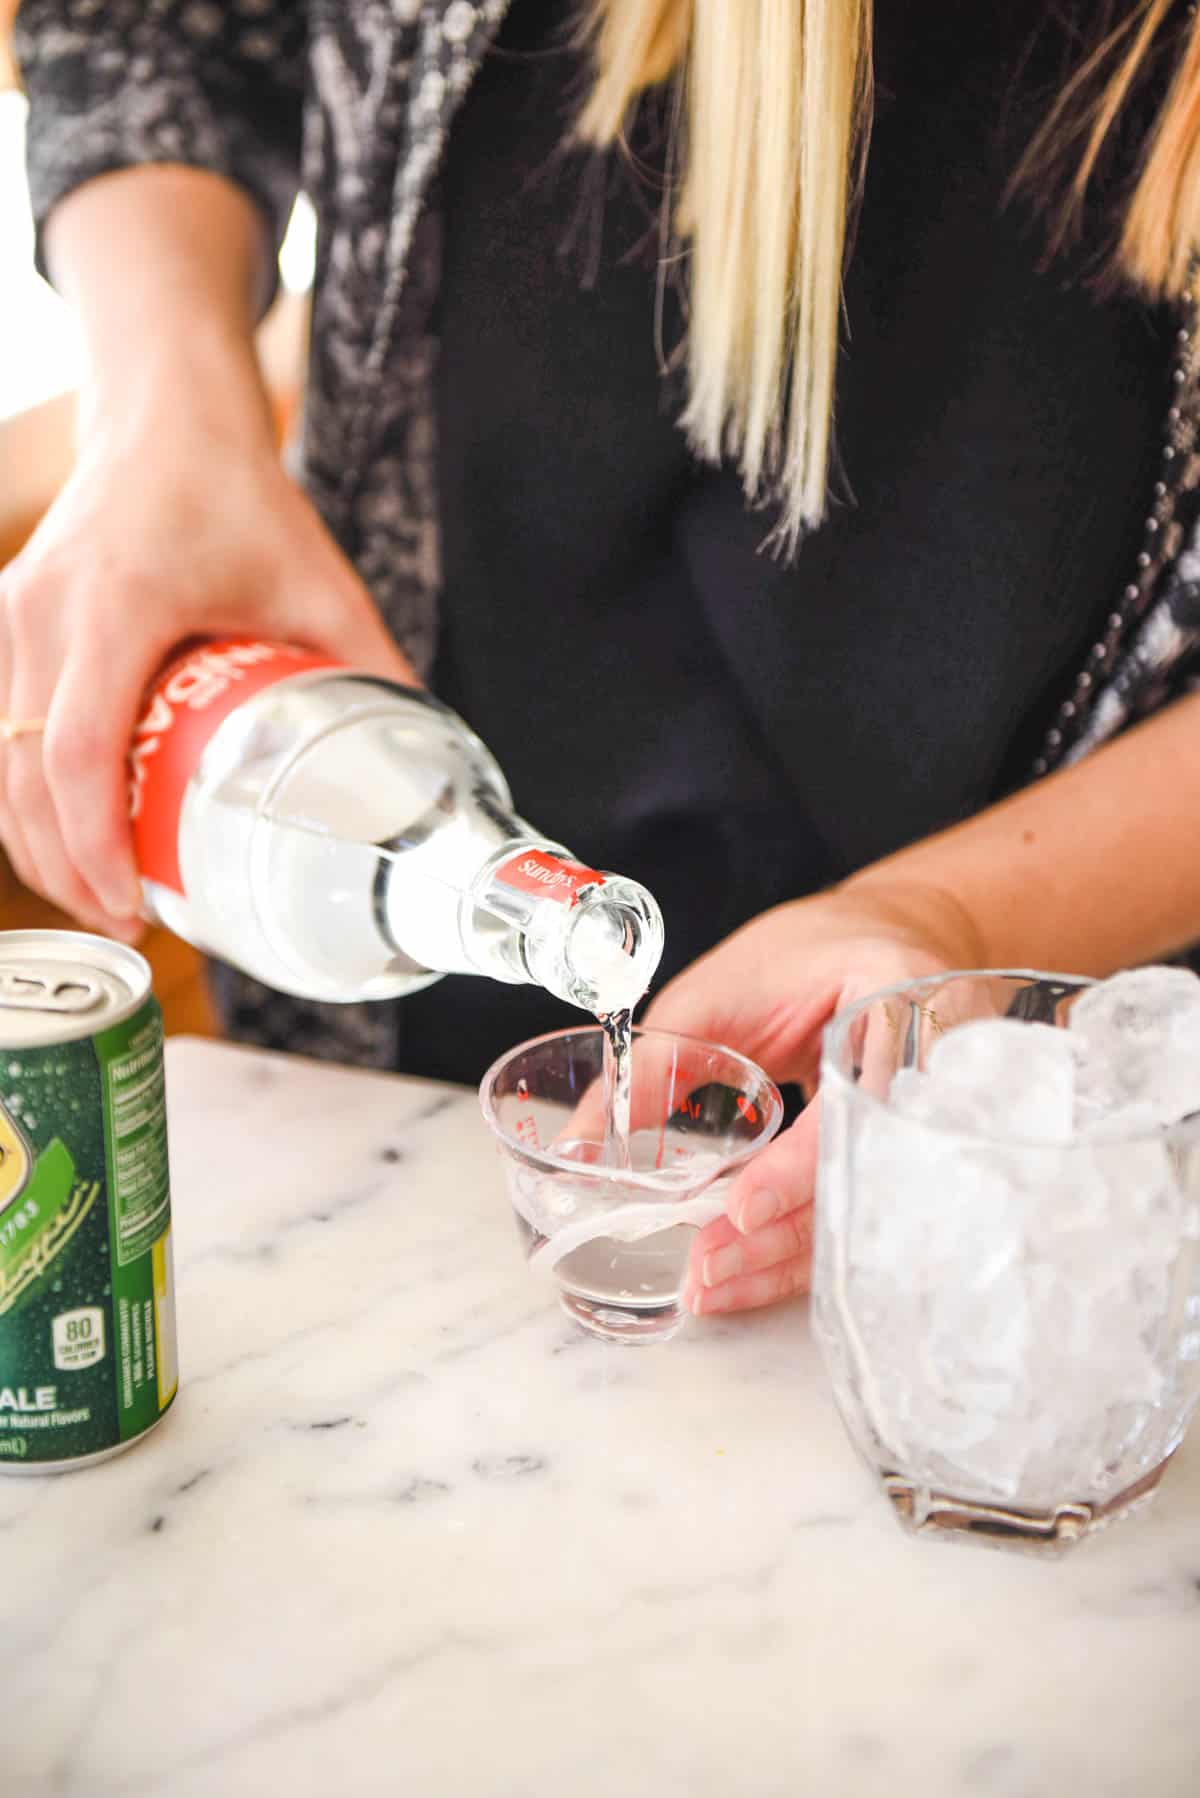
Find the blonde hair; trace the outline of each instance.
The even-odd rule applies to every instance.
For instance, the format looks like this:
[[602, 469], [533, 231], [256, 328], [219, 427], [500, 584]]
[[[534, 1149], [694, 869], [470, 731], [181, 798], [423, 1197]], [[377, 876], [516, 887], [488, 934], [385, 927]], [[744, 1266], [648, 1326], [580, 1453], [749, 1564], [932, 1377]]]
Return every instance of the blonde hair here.
[[[696, 451], [709, 461], [736, 457], [748, 496], [779, 503], [774, 543], [787, 554], [825, 514], [848, 222], [861, 188], [871, 113], [871, 0], [591, 0], [590, 32], [596, 77], [577, 126], [580, 139], [601, 148], [621, 141], [640, 93], [674, 75], [679, 79], [678, 178], [673, 196], [673, 231], [687, 252], [689, 395], [682, 421]], [[1153, 298], [1179, 298], [1200, 239], [1200, 26], [1193, 22], [1184, 55], [1148, 138], [1135, 189], [1125, 208], [1115, 263], [1122, 276]], [[1063, 88], [1017, 173], [1045, 188], [1051, 165], [1069, 151], [1074, 168], [1054, 191], [1062, 198], [1051, 239], [1058, 246], [1071, 235], [1117, 123], [1156, 46], [1173, 0], [1137, 0], [1124, 21], [1109, 31]]]
[[[739, 461], [748, 496], [780, 503], [774, 542], [787, 553], [825, 513], [841, 307], [841, 279], [849, 221], [859, 194], [871, 122], [871, 0], [590, 0], [589, 28], [597, 74], [577, 126], [582, 140], [604, 148], [621, 141], [639, 95], [674, 76], [679, 80], [678, 182], [673, 197], [672, 230], [688, 251], [688, 398], [682, 421], [697, 452], [713, 462], [728, 454]], [[1172, 29], [1178, 0], [1133, 0], [1119, 24], [1110, 25], [1114, 5], [1088, 0], [1084, 10], [1101, 18], [1100, 40], [1065, 84], [1016, 172], [1015, 182], [1037, 187], [1052, 214], [1051, 249], [1075, 236], [1102, 158], [1113, 145], [1132, 95]], [[1180, 300], [1200, 245], [1200, 18], [1193, 12], [1168, 91], [1146, 136], [1131, 195], [1122, 209], [1113, 270], [1152, 299]], [[5, 79], [5, 55], [18, 0], [0, 0], [0, 85]]]
[[[1187, 285], [1190, 268], [1200, 244], [1200, 28], [1193, 10], [1167, 93], [1146, 135], [1132, 189], [1121, 214], [1113, 270], [1152, 300], [1180, 300]], [[1051, 247], [1056, 250], [1079, 234], [1084, 205], [1103, 157], [1112, 146], [1138, 82], [1163, 45], [1173, 0], [1137, 0], [1123, 20], [1108, 30], [1064, 86], [1016, 172], [1016, 182], [1036, 183], [1063, 196], [1053, 213]]]
[[681, 172], [673, 225], [688, 247], [688, 401], [682, 422], [697, 453], [714, 463], [727, 454], [738, 459], [749, 497], [777, 491], [782, 505], [776, 534], [785, 551], [824, 513], [841, 305], [841, 279], [847, 220], [856, 193], [870, 114], [870, 0], [597, 0], [594, 31], [597, 78], [578, 125], [582, 139], [601, 146], [620, 138], [637, 94], [676, 69], [682, 74], [679, 128]]

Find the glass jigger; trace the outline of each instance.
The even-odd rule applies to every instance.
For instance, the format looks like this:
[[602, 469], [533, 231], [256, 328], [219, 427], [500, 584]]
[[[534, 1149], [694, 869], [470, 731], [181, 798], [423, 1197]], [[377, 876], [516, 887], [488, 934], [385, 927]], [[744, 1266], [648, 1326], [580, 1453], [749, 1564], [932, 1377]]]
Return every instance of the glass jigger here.
[[[845, 1423], [904, 1525], [915, 1530], [975, 1535], [1005, 1544], [1059, 1548], [1126, 1512], [1153, 1493], [1200, 1394], [1200, 1135], [1193, 1120], [1176, 1126], [1044, 1140], [1057, 1073], [1073, 1065], [1059, 1032], [1087, 981], [1028, 973], [980, 973], [934, 977], [868, 997], [836, 1017], [825, 1035], [812, 1318]], [[985, 1017], [1007, 1017], [1040, 1028], [1023, 1049], [1029, 1141], [919, 1117], [922, 1071], [953, 1031]]]
[[603, 1032], [597, 1027], [561, 1031], [519, 1045], [494, 1063], [481, 1084], [481, 1109], [495, 1136], [529, 1267], [552, 1282], [568, 1315], [593, 1334], [621, 1344], [666, 1340], [687, 1317], [681, 1303], [691, 1239], [698, 1228], [721, 1214], [731, 1178], [779, 1129], [783, 1107], [778, 1089], [753, 1062], [726, 1048], [666, 1032], [633, 1030], [629, 1169], [604, 1164]]

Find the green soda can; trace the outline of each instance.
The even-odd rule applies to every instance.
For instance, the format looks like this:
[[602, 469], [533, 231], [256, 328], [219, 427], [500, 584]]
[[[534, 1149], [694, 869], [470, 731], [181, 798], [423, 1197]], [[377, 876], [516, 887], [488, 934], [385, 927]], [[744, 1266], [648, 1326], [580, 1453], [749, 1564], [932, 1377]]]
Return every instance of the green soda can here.
[[131, 1445], [162, 1419], [178, 1388], [161, 1014], [145, 959], [131, 949], [94, 935], [52, 930], [0, 932], [0, 1474], [61, 1472], [109, 1457]]

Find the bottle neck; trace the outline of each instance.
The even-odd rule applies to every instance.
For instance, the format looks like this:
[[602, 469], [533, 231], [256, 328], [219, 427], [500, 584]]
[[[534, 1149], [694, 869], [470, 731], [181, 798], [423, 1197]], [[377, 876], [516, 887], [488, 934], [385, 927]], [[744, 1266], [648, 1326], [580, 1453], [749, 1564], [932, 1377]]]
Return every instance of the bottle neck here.
[[500, 954], [510, 971], [506, 978], [532, 981], [569, 1003], [599, 1015], [632, 1008], [643, 995], [657, 967], [664, 941], [661, 914], [651, 895], [635, 881], [597, 871], [573, 860], [561, 845], [531, 836], [510, 842], [481, 869], [464, 906], [464, 942], [485, 945], [489, 965], [480, 970], [495, 973], [495, 957]]

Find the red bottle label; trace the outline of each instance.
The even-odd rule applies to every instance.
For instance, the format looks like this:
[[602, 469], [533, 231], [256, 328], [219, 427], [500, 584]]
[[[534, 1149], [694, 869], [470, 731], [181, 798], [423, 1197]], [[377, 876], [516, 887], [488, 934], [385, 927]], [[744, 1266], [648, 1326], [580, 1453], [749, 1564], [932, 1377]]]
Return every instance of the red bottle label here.
[[339, 668], [337, 660], [312, 651], [247, 639], [224, 639], [201, 643], [182, 652], [165, 667], [147, 693], [145, 709], [134, 731], [129, 760], [130, 808], [137, 864], [143, 877], [183, 894], [178, 848], [179, 823], [185, 793], [206, 746], [223, 720], [247, 699], [271, 685], [305, 671]]
[[542, 851], [531, 850], [522, 852], [502, 864], [496, 872], [496, 878], [515, 889], [574, 905], [582, 888], [591, 885], [604, 885], [604, 878], [602, 874], [579, 863], [562, 859]]

